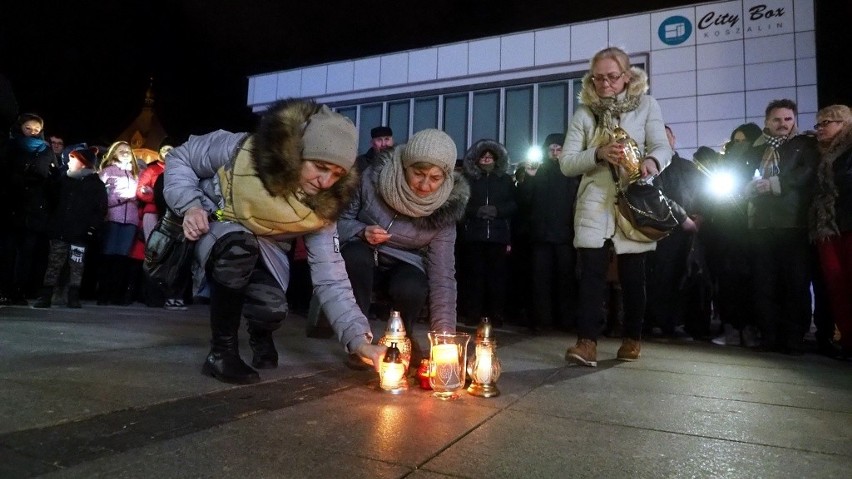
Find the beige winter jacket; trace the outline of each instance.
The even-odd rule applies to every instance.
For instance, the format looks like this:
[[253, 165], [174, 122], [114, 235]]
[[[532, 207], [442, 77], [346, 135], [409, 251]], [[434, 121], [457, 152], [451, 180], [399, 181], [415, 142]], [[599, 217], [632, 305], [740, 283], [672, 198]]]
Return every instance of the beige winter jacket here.
[[[657, 243], [639, 243], [626, 238], [621, 230], [616, 227], [615, 214], [616, 188], [607, 163], [599, 164], [595, 161], [595, 146], [590, 144], [594, 133], [596, 122], [594, 115], [588, 107], [581, 104], [571, 119], [559, 163], [563, 173], [568, 176], [582, 175], [578, 191], [574, 221], [575, 229], [574, 246], [578, 248], [602, 248], [607, 239], [612, 239], [617, 254], [639, 253], [654, 250]], [[673, 151], [667, 141], [660, 107], [656, 100], [650, 96], [643, 94], [637, 109], [621, 115], [618, 124], [631, 135], [645, 155], [656, 159], [661, 171], [669, 164]], [[630, 92], [636, 94], [647, 90], [647, 77], [643, 71], [641, 76], [631, 81]], [[583, 82], [584, 90], [593, 87], [587, 75]], [[582, 95], [580, 101], [590, 96]]]

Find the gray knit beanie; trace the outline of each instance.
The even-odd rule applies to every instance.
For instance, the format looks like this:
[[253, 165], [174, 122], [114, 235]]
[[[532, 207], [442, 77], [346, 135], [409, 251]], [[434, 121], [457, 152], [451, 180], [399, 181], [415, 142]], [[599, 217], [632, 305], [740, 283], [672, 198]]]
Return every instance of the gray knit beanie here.
[[437, 166], [443, 170], [445, 174], [450, 175], [455, 166], [457, 155], [457, 151], [456, 146], [451, 137], [444, 132], [436, 129], [424, 129], [413, 135], [404, 148], [401, 154], [402, 166], [407, 167], [419, 162], [425, 162]]
[[306, 160], [319, 160], [340, 166], [348, 172], [353, 165], [357, 156], [358, 140], [357, 130], [349, 118], [332, 111], [324, 104], [320, 111], [310, 116], [302, 136], [303, 144], [302, 158]]

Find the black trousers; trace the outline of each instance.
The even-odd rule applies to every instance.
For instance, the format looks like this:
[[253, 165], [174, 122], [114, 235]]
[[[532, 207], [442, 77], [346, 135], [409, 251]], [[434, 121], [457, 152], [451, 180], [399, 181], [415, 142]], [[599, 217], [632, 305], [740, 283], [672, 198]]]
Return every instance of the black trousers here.
[[[276, 331], [286, 317], [289, 310], [285, 291], [278, 283], [260, 258], [260, 251], [256, 237], [249, 233], [239, 232], [226, 235], [217, 240], [211, 252], [206, 269], [209, 280], [217, 286], [211, 290], [211, 301], [225, 289], [231, 301], [243, 302], [242, 308], [224, 308], [228, 311], [238, 311], [245, 317], [249, 331]], [[218, 311], [211, 307], [211, 321], [235, 321], [239, 326], [240, 318], [217, 318]]]
[[799, 348], [805, 334], [810, 326], [811, 312], [810, 282], [812, 275], [812, 254], [805, 229], [767, 229], [751, 231], [754, 282], [753, 287], [755, 309], [764, 344], [769, 347], [778, 346], [790, 348]]
[[508, 282], [508, 266], [507, 245], [502, 243], [482, 242], [465, 242], [464, 247], [465, 264], [467, 269], [465, 276], [467, 282], [468, 302], [468, 315], [470, 319], [477, 319], [483, 316], [502, 319], [504, 317]]
[[412, 326], [425, 304], [428, 297], [428, 279], [425, 273], [414, 265], [384, 255], [379, 253], [379, 265], [375, 264], [373, 248], [362, 241], [353, 241], [345, 244], [341, 251], [357, 304], [365, 315], [368, 314], [374, 287], [378, 287], [386, 291], [391, 303], [391, 308], [400, 312], [406, 329], [410, 335], [413, 330]]
[[[606, 276], [609, 263], [609, 248], [607, 244], [601, 248], [578, 248], [580, 268], [579, 309], [577, 329], [579, 339], [590, 339], [596, 341], [602, 330], [605, 323], [605, 311], [603, 307], [607, 287]], [[618, 274], [623, 293], [624, 315], [624, 337], [640, 340], [646, 304], [645, 279], [645, 264], [646, 252], [636, 254], [622, 254], [617, 256]]]
[[550, 325], [557, 329], [569, 328], [575, 325], [577, 312], [577, 292], [578, 288], [576, 274], [577, 252], [573, 245], [568, 243], [533, 242], [531, 258], [532, 278], [533, 313], [529, 321], [529, 326]]

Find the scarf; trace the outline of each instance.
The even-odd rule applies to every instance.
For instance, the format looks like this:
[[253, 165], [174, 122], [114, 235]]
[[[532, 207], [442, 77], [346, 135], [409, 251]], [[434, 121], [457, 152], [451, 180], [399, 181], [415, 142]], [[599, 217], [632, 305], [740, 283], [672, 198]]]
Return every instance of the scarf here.
[[610, 143], [612, 139], [611, 135], [613, 131], [618, 125], [617, 118], [623, 113], [635, 110], [639, 105], [642, 95], [630, 95], [625, 91], [615, 97], [602, 98], [598, 97], [593, 101], [586, 105], [594, 114], [597, 120], [595, 129], [591, 144], [593, 146], [602, 146]]
[[17, 138], [17, 144], [21, 149], [30, 153], [40, 153], [44, 151], [48, 148], [48, 144], [42, 139], [37, 137], [22, 136]]
[[283, 197], [270, 195], [258, 176], [248, 150], [240, 149], [232, 168], [229, 164], [222, 167], [217, 172], [225, 205], [222, 211], [223, 219], [237, 222], [258, 236], [273, 236], [281, 234], [307, 233], [318, 230], [326, 225], [327, 221], [319, 217], [306, 201], [306, 196], [302, 193], [291, 193]]
[[443, 205], [448, 199], [453, 188], [454, 181], [452, 175], [446, 175], [446, 179], [438, 189], [426, 197], [418, 197], [407, 184], [401, 159], [402, 148], [395, 148], [393, 156], [384, 158], [379, 174], [378, 191], [386, 203], [394, 210], [403, 215], [416, 218], [428, 216]]
[[765, 130], [760, 138], [755, 142], [755, 146], [767, 145], [763, 153], [760, 168], [760, 172], [763, 179], [767, 179], [773, 176], [778, 176], [780, 173], [780, 156], [778, 152], [779, 148], [797, 133], [795, 126], [787, 136], [772, 136]]

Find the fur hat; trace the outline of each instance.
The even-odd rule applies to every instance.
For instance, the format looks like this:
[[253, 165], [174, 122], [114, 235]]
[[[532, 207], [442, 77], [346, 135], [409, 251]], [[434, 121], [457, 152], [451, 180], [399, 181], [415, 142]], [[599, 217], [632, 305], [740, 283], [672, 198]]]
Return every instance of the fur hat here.
[[565, 138], [564, 134], [557, 133], [553, 133], [548, 135], [542, 145], [546, 148], [553, 144], [557, 144], [561, 146], [564, 144]]
[[98, 149], [94, 147], [87, 148], [85, 147], [81, 147], [74, 150], [69, 153], [69, 158], [73, 158], [78, 160], [83, 164], [85, 168], [93, 168], [98, 162], [97, 155]]
[[352, 167], [357, 156], [358, 140], [357, 130], [349, 118], [330, 110], [327, 106], [323, 105], [318, 112], [310, 116], [302, 136], [303, 143], [302, 158], [308, 160], [319, 160], [340, 166], [348, 172]]
[[370, 134], [371, 132], [371, 138], [375, 139], [379, 137], [393, 136], [393, 132], [391, 128], [387, 126], [377, 126], [379, 127], [372, 128]]
[[425, 162], [439, 167], [448, 175], [453, 171], [457, 157], [457, 151], [456, 146], [451, 137], [444, 132], [436, 129], [424, 129], [413, 135], [402, 151], [401, 158], [403, 166], [407, 167], [419, 162]]

